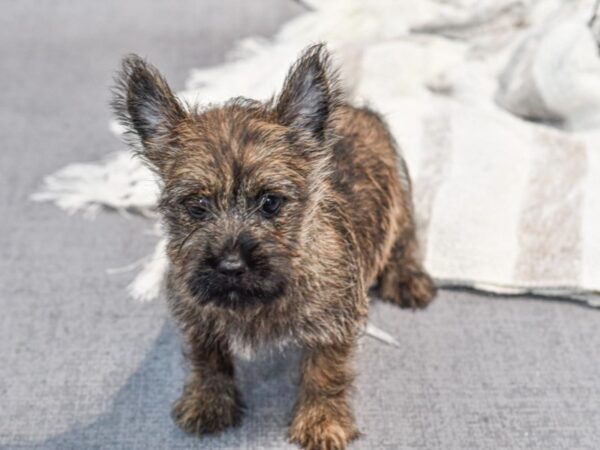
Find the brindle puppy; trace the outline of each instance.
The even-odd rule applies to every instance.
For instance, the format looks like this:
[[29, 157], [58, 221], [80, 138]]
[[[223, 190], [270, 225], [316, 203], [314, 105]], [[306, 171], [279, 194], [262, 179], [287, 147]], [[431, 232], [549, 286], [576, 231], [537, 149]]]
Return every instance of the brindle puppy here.
[[244, 403], [235, 384], [232, 352], [240, 348], [254, 348], [288, 341], [303, 348], [301, 387], [289, 433], [290, 439], [306, 449], [344, 449], [358, 434], [348, 397], [354, 376], [352, 366], [357, 340], [368, 314], [368, 289], [377, 282], [380, 296], [399, 305], [414, 308], [425, 307], [435, 295], [435, 287], [419, 261], [414, 228], [410, 181], [406, 168], [382, 119], [375, 112], [343, 102], [325, 47], [318, 45], [308, 48], [291, 69], [279, 96], [266, 103], [240, 98], [203, 110], [180, 104], [159, 72], [136, 55], [125, 58], [113, 105], [121, 121], [134, 136], [139, 154], [158, 172], [163, 184], [159, 209], [167, 231], [170, 266], [167, 288], [170, 308], [182, 332], [191, 369], [181, 397], [173, 407], [173, 417], [182, 429], [197, 434], [218, 432], [240, 423]]

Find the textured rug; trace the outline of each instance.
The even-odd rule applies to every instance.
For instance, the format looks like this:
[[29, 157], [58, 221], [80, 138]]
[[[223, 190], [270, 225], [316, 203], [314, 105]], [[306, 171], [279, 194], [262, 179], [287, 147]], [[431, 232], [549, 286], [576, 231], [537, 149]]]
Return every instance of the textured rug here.
[[[248, 39], [241, 42], [225, 65], [192, 71], [182, 98], [207, 105], [238, 95], [268, 99], [279, 87], [289, 65], [305, 45], [323, 40], [334, 53], [351, 100], [380, 110], [388, 121], [409, 166], [415, 186], [415, 203], [425, 263], [440, 285], [465, 286], [498, 293], [527, 293], [574, 298], [600, 306], [600, 62], [593, 15], [595, 1], [560, 1], [408, 0], [363, 2], [358, 0], [307, 1], [308, 12], [288, 22], [272, 40]], [[43, 189], [32, 197], [37, 201], [52, 201], [69, 212], [82, 211], [91, 216], [106, 208], [153, 217], [159, 186], [151, 173], [125, 149], [98, 163], [73, 164], [46, 178]], [[158, 295], [167, 263], [158, 225], [156, 253], [123, 269], [143, 268], [129, 289], [137, 299], [151, 299]]]

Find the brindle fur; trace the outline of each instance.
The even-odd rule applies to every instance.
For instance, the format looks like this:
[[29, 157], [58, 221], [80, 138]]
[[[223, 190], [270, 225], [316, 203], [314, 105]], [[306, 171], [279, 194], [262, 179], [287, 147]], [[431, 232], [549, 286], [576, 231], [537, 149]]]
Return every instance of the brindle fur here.
[[[266, 103], [239, 98], [204, 110], [179, 103], [158, 71], [135, 55], [126, 58], [118, 78], [114, 105], [121, 122], [127, 127], [140, 154], [160, 176], [163, 186], [159, 208], [168, 236], [169, 271], [167, 289], [170, 308], [185, 338], [185, 353], [191, 369], [182, 394], [174, 406], [173, 417], [184, 430], [198, 434], [218, 432], [241, 422], [243, 404], [235, 382], [231, 352], [240, 347], [252, 349], [288, 341], [303, 348], [302, 383], [288, 437], [306, 449], [344, 449], [358, 434], [349, 400], [356, 342], [368, 316], [368, 288], [377, 282], [380, 296], [404, 307], [425, 307], [435, 295], [435, 287], [419, 262], [411, 202], [410, 181], [383, 120], [374, 112], [344, 103], [325, 48], [318, 45], [308, 48], [291, 69], [280, 95]], [[235, 278], [236, 288], [214, 270], [216, 264], [233, 251], [247, 263], [247, 270]], [[274, 193], [286, 200], [276, 216], [267, 218], [258, 213], [264, 193]], [[209, 205], [201, 219], [192, 217], [183, 205], [200, 197], [208, 199]]]

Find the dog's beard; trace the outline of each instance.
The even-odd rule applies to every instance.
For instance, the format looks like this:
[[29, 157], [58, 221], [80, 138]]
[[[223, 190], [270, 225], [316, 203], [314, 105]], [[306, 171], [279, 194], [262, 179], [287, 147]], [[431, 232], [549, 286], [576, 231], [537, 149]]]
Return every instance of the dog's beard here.
[[256, 269], [235, 277], [222, 274], [206, 265], [200, 265], [193, 273], [188, 282], [191, 294], [202, 304], [212, 303], [222, 307], [231, 308], [242, 308], [258, 304], [269, 304], [285, 294], [288, 283], [288, 276], [280, 271], [267, 268]]

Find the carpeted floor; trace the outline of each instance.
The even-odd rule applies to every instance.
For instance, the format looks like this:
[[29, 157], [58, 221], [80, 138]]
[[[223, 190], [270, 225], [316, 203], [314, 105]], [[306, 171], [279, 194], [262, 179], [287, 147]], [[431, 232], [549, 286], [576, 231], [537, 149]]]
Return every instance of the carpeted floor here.
[[[219, 437], [200, 440], [180, 433], [169, 418], [169, 404], [179, 395], [183, 374], [177, 334], [167, 317], [164, 302], [136, 303], [125, 295], [132, 274], [107, 275], [106, 268], [123, 266], [152, 250], [154, 239], [145, 234], [150, 225], [139, 219], [101, 213], [94, 221], [67, 216], [51, 204], [30, 203], [27, 197], [39, 187], [42, 177], [73, 161], [93, 161], [122, 146], [109, 131], [108, 85], [122, 55], [132, 50], [148, 57], [165, 72], [175, 89], [181, 89], [190, 68], [219, 63], [238, 37], [256, 33], [267, 36], [302, 7], [295, 2], [279, 0], [214, 0], [167, 2], [118, 1], [82, 2], [21, 0], [0, 3], [0, 100], [0, 394], [0, 448], [162, 448], [271, 449], [294, 448], [283, 441], [294, 394], [294, 356], [241, 364], [239, 374], [249, 410], [243, 427]], [[357, 449], [439, 448], [444, 449], [516, 448], [561, 449], [600, 448], [600, 333], [600, 312], [575, 304], [528, 298], [495, 298], [457, 291], [443, 291], [429, 311], [414, 313], [380, 303], [373, 304], [372, 322], [400, 339], [401, 348], [392, 348], [366, 337], [359, 355], [359, 379], [354, 403], [364, 437], [351, 447]]]

